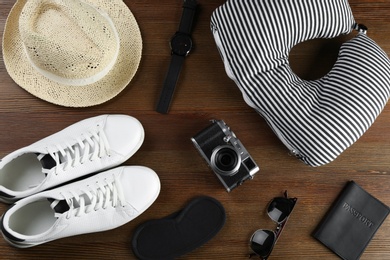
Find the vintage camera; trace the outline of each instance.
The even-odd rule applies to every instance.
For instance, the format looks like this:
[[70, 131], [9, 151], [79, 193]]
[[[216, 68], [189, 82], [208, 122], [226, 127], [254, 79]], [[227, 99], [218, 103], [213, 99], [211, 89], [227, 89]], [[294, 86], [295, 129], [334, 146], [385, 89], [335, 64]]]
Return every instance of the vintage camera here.
[[245, 180], [253, 178], [255, 173], [259, 171], [259, 168], [253, 159], [240, 141], [230, 129], [223, 120], [211, 120], [212, 124], [191, 138], [192, 142], [227, 190], [229, 192], [238, 186], [242, 184]]

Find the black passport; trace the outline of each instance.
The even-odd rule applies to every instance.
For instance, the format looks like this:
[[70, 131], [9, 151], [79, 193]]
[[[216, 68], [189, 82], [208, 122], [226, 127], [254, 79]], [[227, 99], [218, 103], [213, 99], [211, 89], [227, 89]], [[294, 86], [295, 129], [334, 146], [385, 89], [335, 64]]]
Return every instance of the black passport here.
[[390, 212], [390, 208], [371, 195], [353, 181], [349, 181], [344, 188], [314, 232], [313, 236], [322, 243], [343, 259], [348, 260], [352, 260], [359, 259], [362, 254], [378, 229], [384, 221]]

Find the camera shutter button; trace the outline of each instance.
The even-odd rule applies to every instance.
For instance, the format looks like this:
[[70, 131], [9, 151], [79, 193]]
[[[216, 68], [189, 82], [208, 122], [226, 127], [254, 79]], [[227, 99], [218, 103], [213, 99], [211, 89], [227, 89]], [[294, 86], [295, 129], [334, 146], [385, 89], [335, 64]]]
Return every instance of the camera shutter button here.
[[227, 135], [223, 138], [224, 142], [228, 143], [232, 137], [231, 135]]

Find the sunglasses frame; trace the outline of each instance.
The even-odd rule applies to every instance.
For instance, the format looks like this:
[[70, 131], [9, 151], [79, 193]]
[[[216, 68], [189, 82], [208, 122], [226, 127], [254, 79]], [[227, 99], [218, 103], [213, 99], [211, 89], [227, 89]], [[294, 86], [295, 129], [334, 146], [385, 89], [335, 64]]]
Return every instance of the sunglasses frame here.
[[[274, 233], [274, 240], [272, 245], [267, 255], [266, 256], [262, 256], [258, 254], [251, 248], [253, 252], [249, 254], [249, 259], [253, 256], [257, 256], [261, 258], [263, 260], [267, 260], [273, 250], [274, 247], [278, 240], [291, 214], [292, 213], [298, 199], [294, 197], [295, 198], [288, 198], [288, 197], [287, 189], [284, 193], [284, 197], [276, 197], [271, 200], [268, 204], [266, 210], [267, 208], [267, 214], [270, 218], [270, 219], [276, 223], [277, 223], [277, 227], [274, 231], [270, 230], [266, 230], [271, 232]], [[290, 211], [288, 214], [282, 221], [278, 222], [273, 219], [269, 214], [268, 209], [272, 202], [277, 199], [281, 199], [279, 198], [286, 199], [292, 202], [292, 206]], [[252, 235], [250, 239], [250, 244], [252, 244], [252, 240], [254, 236], [258, 231], [264, 230], [266, 229], [257, 229]]]

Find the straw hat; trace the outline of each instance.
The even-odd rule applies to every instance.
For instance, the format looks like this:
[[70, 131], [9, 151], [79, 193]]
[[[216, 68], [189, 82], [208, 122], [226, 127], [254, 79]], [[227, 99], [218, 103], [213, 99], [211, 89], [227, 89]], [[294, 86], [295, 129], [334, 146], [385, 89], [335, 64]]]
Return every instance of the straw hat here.
[[122, 0], [18, 0], [13, 7], [7, 19], [3, 37], [3, 55], [7, 71], [16, 83], [32, 94], [42, 99], [55, 104], [71, 107], [83, 107], [97, 105], [109, 100], [121, 92], [129, 83], [137, 71], [141, 57], [142, 49], [142, 37], [137, 23], [131, 12]]

